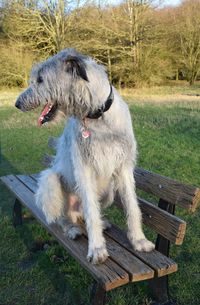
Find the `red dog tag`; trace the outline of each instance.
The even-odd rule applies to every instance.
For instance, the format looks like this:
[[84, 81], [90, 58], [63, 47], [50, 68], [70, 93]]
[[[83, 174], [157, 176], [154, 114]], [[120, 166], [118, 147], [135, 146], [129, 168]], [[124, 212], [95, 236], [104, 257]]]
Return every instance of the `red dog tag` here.
[[90, 137], [91, 133], [89, 130], [83, 130], [82, 133], [82, 137], [85, 139], [89, 137]]

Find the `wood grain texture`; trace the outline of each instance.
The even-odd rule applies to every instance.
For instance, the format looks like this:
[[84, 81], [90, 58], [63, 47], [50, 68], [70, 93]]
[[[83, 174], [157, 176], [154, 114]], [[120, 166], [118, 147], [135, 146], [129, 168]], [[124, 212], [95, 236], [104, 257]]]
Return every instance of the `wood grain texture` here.
[[88, 247], [87, 239], [83, 236], [76, 241], [71, 240], [65, 236], [61, 228], [57, 224], [48, 225], [43, 214], [37, 207], [35, 204], [34, 195], [32, 191], [16, 177], [12, 175], [4, 177], [1, 177], [2, 182], [6, 185], [25, 207], [27, 207], [36, 218], [57, 240], [72, 256], [78, 260], [80, 264], [86, 268], [101, 286], [107, 291], [117, 287], [125, 284], [129, 282], [129, 274], [117, 264], [109, 258], [107, 260], [104, 264], [98, 265], [94, 265], [88, 262], [86, 258], [87, 252], [87, 245]]
[[[185, 234], [186, 228], [186, 222], [182, 220], [176, 216], [164, 211], [158, 207], [145, 200], [141, 198], [138, 198], [138, 199], [142, 213], [143, 219], [144, 224], [148, 226], [161, 235], [169, 240], [173, 243], [177, 245], [182, 245]], [[119, 196], [117, 195], [115, 198], [115, 202], [118, 207], [122, 209], [122, 204]]]
[[136, 168], [134, 174], [135, 179], [137, 188], [143, 190], [148, 193], [150, 193], [156, 196], [173, 204], [176, 204], [183, 208], [185, 208], [193, 212], [196, 210], [198, 202], [200, 201], [200, 189], [196, 187], [184, 184], [163, 176], [151, 172], [140, 168]]
[[138, 198], [142, 212], [143, 218], [143, 222], [150, 227], [155, 231], [167, 239], [171, 242], [177, 245], [182, 245], [186, 230], [186, 222], [180, 219], [180, 218], [165, 211], [156, 206], [141, 198]]
[[135, 282], [153, 278], [154, 276], [154, 270], [135, 256], [133, 253], [131, 253], [119, 243], [114, 240], [107, 235], [105, 235], [106, 239], [106, 243], [109, 255], [114, 261], [129, 273], [130, 282]]
[[178, 268], [176, 263], [171, 259], [166, 256], [155, 250], [148, 253], [144, 252], [139, 252], [134, 250], [127, 237], [125, 232], [115, 225], [113, 223], [111, 227], [109, 230], [105, 231], [105, 234], [117, 242], [122, 246], [132, 253], [155, 271], [155, 277], [159, 277], [176, 272]]

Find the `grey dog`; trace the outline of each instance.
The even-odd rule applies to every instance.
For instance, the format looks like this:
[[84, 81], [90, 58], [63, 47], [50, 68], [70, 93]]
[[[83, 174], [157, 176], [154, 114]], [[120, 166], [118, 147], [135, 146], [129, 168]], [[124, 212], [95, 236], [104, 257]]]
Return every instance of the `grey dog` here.
[[[66, 116], [66, 125], [63, 133], [57, 142], [57, 152], [51, 167], [41, 173], [38, 190], [36, 196], [36, 203], [43, 212], [48, 223], [59, 222], [68, 236], [74, 239], [82, 233], [79, 223], [80, 218], [84, 219], [88, 235], [88, 260], [95, 264], [105, 261], [108, 256], [103, 231], [104, 225], [100, 210], [112, 204], [116, 191], [120, 196], [126, 212], [128, 229], [128, 237], [134, 248], [139, 251], [151, 251], [155, 246], [146, 239], [142, 230], [141, 214], [136, 197], [133, 170], [135, 165], [137, 152], [136, 142], [133, 131], [131, 117], [128, 107], [116, 90], [109, 82], [107, 75], [103, 66], [99, 65], [91, 58], [80, 54], [73, 49], [65, 49], [56, 55], [32, 68], [29, 87], [18, 98], [15, 106], [23, 111], [29, 111], [41, 105], [44, 107], [38, 121], [40, 125], [55, 119], [60, 111]], [[65, 217], [70, 221], [70, 225], [65, 225]]]

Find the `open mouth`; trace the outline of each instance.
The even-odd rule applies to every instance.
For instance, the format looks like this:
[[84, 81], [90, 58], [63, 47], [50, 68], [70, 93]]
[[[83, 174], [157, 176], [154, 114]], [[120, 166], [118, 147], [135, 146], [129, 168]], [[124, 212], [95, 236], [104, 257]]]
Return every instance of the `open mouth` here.
[[47, 103], [44, 107], [38, 119], [38, 125], [40, 126], [47, 122], [51, 121], [55, 116], [57, 111], [57, 104], [55, 104]]

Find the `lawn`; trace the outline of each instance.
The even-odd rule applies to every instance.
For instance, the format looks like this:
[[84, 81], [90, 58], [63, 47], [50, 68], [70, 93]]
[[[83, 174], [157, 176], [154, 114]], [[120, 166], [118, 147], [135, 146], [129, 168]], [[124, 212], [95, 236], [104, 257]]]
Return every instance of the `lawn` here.
[[[23, 226], [14, 230], [12, 226], [12, 207], [14, 199], [4, 187], [0, 184], [0, 305], [67, 305], [89, 304], [89, 292], [88, 288], [92, 283], [92, 278], [59, 246], [53, 240], [34, 220], [25, 221]], [[134, 128], [138, 144], [139, 155], [138, 164], [142, 167], [187, 183], [200, 186], [200, 98], [186, 95], [200, 93], [199, 87], [188, 89], [165, 89], [164, 93], [160, 94], [158, 89], [144, 89], [141, 94], [138, 90], [131, 92], [123, 92], [127, 100], [132, 114]], [[56, 126], [37, 128], [38, 110], [31, 113], [22, 113], [13, 107], [17, 91], [1, 91], [0, 96], [0, 124], [1, 140], [0, 175], [12, 173], [30, 173], [39, 171], [43, 168], [41, 161], [44, 153], [48, 152], [47, 141], [49, 136], [60, 134], [63, 128], [63, 122]], [[185, 240], [183, 246], [172, 247], [171, 254], [172, 258], [179, 263], [179, 271], [170, 277], [170, 290], [173, 297], [182, 305], [198, 305], [200, 297], [200, 273], [199, 269], [200, 263], [200, 210], [191, 215], [177, 208], [177, 214], [187, 221], [188, 226]], [[147, 296], [148, 287], [142, 283], [120, 288], [108, 294], [108, 305], [148, 305], [150, 300]], [[47, 243], [44, 251], [36, 249], [40, 243]], [[113, 216], [114, 211], [111, 207], [109, 215]], [[117, 214], [119, 223], [121, 214]]]

